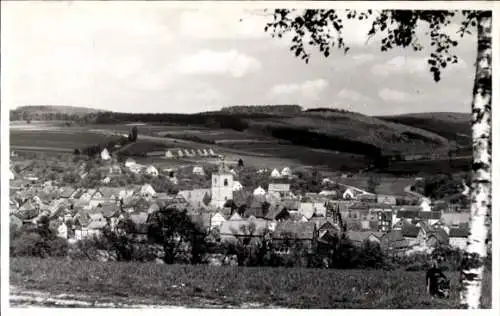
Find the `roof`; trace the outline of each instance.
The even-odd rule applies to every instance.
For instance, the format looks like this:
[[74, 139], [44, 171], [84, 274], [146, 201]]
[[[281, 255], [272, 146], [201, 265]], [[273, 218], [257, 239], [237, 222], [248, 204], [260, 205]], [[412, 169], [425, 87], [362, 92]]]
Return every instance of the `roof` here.
[[447, 244], [449, 242], [449, 238], [448, 235], [444, 229], [440, 228], [437, 228], [435, 229], [428, 234], [431, 236], [432, 236], [436, 237], [439, 242]]
[[139, 213], [131, 213], [129, 217], [132, 222], [137, 225], [138, 224], [144, 224], [146, 223], [148, 218], [148, 214], [145, 212], [141, 212]]
[[118, 188], [105, 187], [101, 187], [99, 190], [105, 199], [106, 198], [111, 198], [109, 197], [115, 196], [115, 198], [117, 198], [119, 197], [120, 189]]
[[347, 236], [351, 241], [358, 242], [362, 242], [366, 240], [371, 236], [373, 236], [379, 239], [382, 237], [383, 233], [379, 232], [363, 231], [354, 231], [352, 230], [347, 232]]
[[281, 214], [283, 212], [289, 212], [281, 205], [275, 205], [270, 207], [267, 213], [264, 217], [265, 219], [270, 220], [275, 220], [277, 216]]
[[417, 237], [420, 230], [420, 228], [414, 225], [410, 224], [405, 224], [407, 225], [403, 225], [401, 232], [404, 237], [408, 237], [413, 238]]
[[104, 203], [100, 208], [100, 210], [102, 214], [105, 218], [109, 218], [114, 216], [117, 215], [120, 209], [119, 206], [113, 203]]
[[298, 210], [300, 207], [300, 201], [296, 200], [288, 199], [282, 201], [282, 205], [289, 210]]
[[303, 215], [308, 219], [309, 219], [314, 215], [315, 211], [314, 204], [312, 203], [300, 203], [300, 205], [299, 212]]
[[278, 222], [276, 226], [275, 230], [273, 234], [273, 239], [287, 239], [285, 238], [296, 239], [311, 240], [314, 238], [315, 228], [315, 224], [308, 222], [296, 222], [286, 221], [284, 222]]
[[[252, 233], [253, 236], [262, 236], [267, 229], [267, 222], [264, 220], [255, 219], [253, 220], [243, 220], [233, 221], [229, 220], [225, 222], [223, 222], [220, 228], [220, 234], [223, 235], [244, 236], [248, 236]], [[256, 229], [252, 232], [249, 230]]]
[[469, 230], [464, 228], [450, 228], [449, 234], [448, 234], [450, 238], [468, 238], [469, 234]]
[[65, 187], [61, 189], [60, 197], [65, 198], [69, 198], [76, 190], [75, 188], [71, 187]]

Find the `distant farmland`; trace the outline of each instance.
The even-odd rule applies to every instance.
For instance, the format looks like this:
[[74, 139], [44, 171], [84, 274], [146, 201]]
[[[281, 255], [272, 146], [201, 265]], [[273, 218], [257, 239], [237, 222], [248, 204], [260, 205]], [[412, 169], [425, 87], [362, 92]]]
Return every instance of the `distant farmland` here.
[[26, 130], [10, 129], [10, 144], [12, 148], [21, 147], [35, 147], [52, 149], [71, 150], [109, 141], [118, 138], [115, 136], [109, 136], [93, 132], [86, 131], [79, 129], [74, 129], [69, 128], [65, 129], [35, 130]]

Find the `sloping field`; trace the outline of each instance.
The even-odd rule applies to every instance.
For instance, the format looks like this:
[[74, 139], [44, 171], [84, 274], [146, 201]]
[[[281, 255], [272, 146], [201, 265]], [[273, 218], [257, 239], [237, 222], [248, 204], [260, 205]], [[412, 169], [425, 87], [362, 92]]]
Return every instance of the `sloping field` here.
[[[45, 293], [52, 297], [89, 297], [96, 307], [113, 307], [113, 303], [126, 302], [130, 303], [147, 302], [152, 305], [195, 307], [273, 307], [306, 309], [317, 308], [335, 309], [339, 308], [354, 309], [368, 308], [373, 309], [450, 309], [459, 307], [459, 272], [445, 272], [451, 280], [451, 296], [448, 300], [432, 299], [425, 293], [425, 271], [411, 272], [402, 270], [396, 271], [370, 270], [327, 270], [296, 268], [244, 267], [219, 267], [204, 265], [189, 266], [183, 265], [160, 265], [152, 263], [72, 261], [52, 259], [20, 258], [10, 258], [10, 284], [16, 289], [24, 289], [15, 294], [19, 296], [26, 292]], [[487, 271], [484, 280], [483, 290], [485, 294], [482, 302], [484, 307], [491, 308], [491, 273]], [[37, 305], [36, 301], [31, 300], [32, 305]], [[15, 304], [16, 300], [11, 298], [11, 303]]]
[[21, 147], [28, 147], [35, 146], [41, 148], [47, 148], [51, 149], [55, 148], [62, 149], [74, 149], [105, 142], [116, 139], [116, 136], [104, 135], [98, 133], [77, 129], [68, 128], [66, 129], [55, 129], [50, 129], [23, 130], [13, 129], [10, 130], [10, 144], [12, 148]]

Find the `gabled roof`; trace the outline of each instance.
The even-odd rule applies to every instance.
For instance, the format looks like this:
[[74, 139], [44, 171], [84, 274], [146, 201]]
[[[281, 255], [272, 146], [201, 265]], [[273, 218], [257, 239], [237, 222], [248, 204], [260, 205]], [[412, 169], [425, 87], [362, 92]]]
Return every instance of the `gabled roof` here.
[[270, 207], [267, 213], [264, 217], [265, 219], [270, 220], [274, 220], [281, 214], [285, 214], [285, 213], [289, 215], [288, 211], [281, 205], [276, 205]]
[[102, 214], [105, 218], [110, 218], [115, 216], [119, 213], [120, 209], [121, 208], [117, 205], [113, 203], [104, 203], [100, 208], [100, 210]]
[[420, 228], [410, 224], [405, 224], [407, 225], [403, 225], [401, 232], [404, 237], [416, 238], [417, 237], [420, 230]]
[[450, 228], [449, 235], [450, 238], [468, 238], [469, 234], [469, 230], [464, 228]]
[[273, 239], [284, 239], [288, 238], [293, 239], [312, 240], [314, 238], [315, 228], [315, 224], [308, 222], [296, 222], [286, 221], [284, 222], [278, 222], [276, 226], [275, 230], [273, 234]]
[[299, 212], [303, 215], [308, 219], [312, 218], [315, 212], [314, 206], [313, 203], [300, 203], [300, 205]]
[[374, 236], [375, 238], [379, 239], [382, 237], [383, 233], [379, 232], [363, 231], [354, 231], [352, 230], [347, 232], [347, 236], [351, 241], [358, 242], [363, 242], [369, 238], [370, 236]]
[[442, 243], [446, 244], [449, 242], [449, 238], [448, 235], [444, 229], [440, 228], [436, 228], [436, 229], [429, 233], [429, 237], [432, 236], [436, 237], [437, 240]]
[[62, 188], [60, 195], [61, 198], [70, 198], [71, 196], [76, 190], [75, 188], [71, 187], [67, 186], [69, 187], [66, 187]]

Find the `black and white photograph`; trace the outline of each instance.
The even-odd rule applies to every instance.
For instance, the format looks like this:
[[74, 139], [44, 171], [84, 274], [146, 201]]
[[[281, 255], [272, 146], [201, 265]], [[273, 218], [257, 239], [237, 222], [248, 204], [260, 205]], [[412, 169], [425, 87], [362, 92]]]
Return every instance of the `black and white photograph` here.
[[55, 310], [82, 308], [155, 309], [379, 309], [483, 309], [488, 315], [498, 308], [498, 250], [492, 214], [492, 178], [499, 175], [492, 163], [492, 101], [498, 102], [496, 73], [492, 72], [498, 57], [498, 1], [400, 2], [243, 1], [1, 1], [2, 215], [2, 312], [35, 308]]

